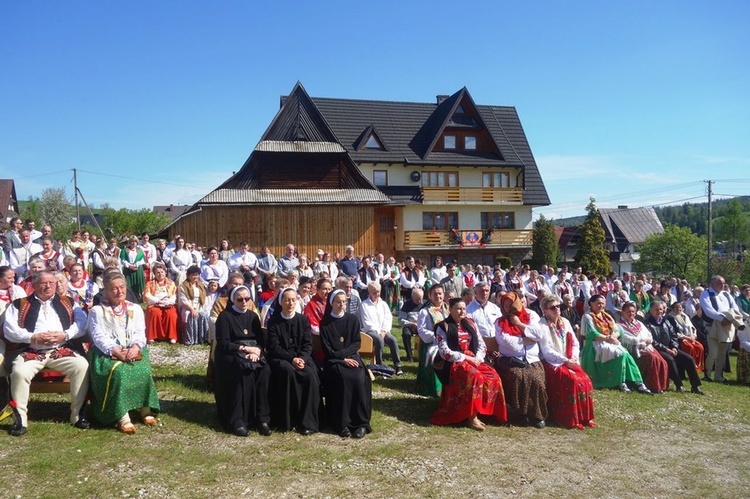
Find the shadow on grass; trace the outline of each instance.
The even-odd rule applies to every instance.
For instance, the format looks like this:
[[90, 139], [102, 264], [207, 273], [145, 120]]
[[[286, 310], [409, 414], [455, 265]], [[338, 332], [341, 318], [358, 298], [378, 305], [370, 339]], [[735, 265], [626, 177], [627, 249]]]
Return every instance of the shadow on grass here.
[[437, 405], [437, 399], [422, 399], [411, 398], [407, 399], [372, 399], [372, 406], [373, 412], [378, 411], [395, 418], [400, 421], [418, 426], [426, 427], [430, 426], [429, 420]]
[[162, 412], [182, 421], [212, 429], [217, 432], [223, 433], [223, 430], [219, 422], [215, 404], [211, 402], [206, 402], [184, 399], [186, 400], [160, 400]]
[[205, 375], [201, 374], [191, 374], [169, 373], [171, 374], [154, 375], [154, 381], [157, 383], [161, 381], [173, 381], [189, 389], [211, 394], [213, 394], [213, 390], [207, 385]]

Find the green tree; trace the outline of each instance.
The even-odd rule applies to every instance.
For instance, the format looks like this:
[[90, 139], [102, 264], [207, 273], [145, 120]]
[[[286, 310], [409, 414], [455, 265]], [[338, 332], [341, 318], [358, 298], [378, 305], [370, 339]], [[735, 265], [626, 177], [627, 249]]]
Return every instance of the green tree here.
[[535, 222], [532, 237], [532, 250], [531, 267], [538, 270], [543, 264], [557, 268], [558, 247], [555, 229], [555, 225], [553, 220], [547, 220], [544, 215], [540, 215], [539, 219]]
[[580, 238], [577, 245], [577, 250], [574, 258], [575, 266], [580, 266], [585, 273], [594, 273], [598, 275], [607, 275], [610, 271], [610, 266], [609, 255], [607, 251], [604, 247], [605, 239], [605, 232], [601, 225], [599, 212], [595, 205], [595, 199], [592, 197], [586, 208], [587, 215], [583, 223], [579, 226], [578, 231]]
[[159, 214], [147, 208], [139, 210], [132, 210], [124, 208], [117, 210], [107, 208], [104, 212], [104, 225], [105, 231], [109, 232], [109, 236], [120, 238], [132, 235], [139, 235], [144, 232], [151, 234], [158, 232], [170, 222], [169, 218], [162, 214]]
[[707, 243], [706, 238], [695, 234], [686, 228], [667, 224], [664, 233], [650, 235], [640, 247], [640, 259], [635, 265], [635, 271], [640, 272], [649, 272], [660, 275], [674, 276], [687, 279], [691, 283], [702, 282], [706, 276], [706, 265]]
[[716, 227], [716, 238], [727, 242], [726, 248], [732, 256], [736, 256], [741, 250], [741, 246], [747, 244], [748, 238], [750, 234], [749, 223], [743, 212], [743, 206], [738, 198], [731, 199], [723, 212], [721, 219], [717, 220]]

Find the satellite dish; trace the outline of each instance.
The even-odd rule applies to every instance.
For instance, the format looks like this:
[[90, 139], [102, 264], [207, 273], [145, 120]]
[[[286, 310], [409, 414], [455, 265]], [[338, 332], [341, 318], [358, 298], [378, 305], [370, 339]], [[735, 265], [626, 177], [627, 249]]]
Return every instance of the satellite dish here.
[[414, 182], [419, 182], [421, 179], [421, 175], [419, 171], [413, 171], [410, 175], [411, 180]]

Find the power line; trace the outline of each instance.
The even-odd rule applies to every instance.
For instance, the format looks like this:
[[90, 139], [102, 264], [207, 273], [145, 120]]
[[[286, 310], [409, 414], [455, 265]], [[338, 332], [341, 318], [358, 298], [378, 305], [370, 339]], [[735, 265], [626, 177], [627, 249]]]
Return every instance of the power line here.
[[31, 175], [20, 177], [14, 177], [14, 180], [18, 180], [23, 179], [40, 177], [45, 176], [52, 175], [69, 172], [71, 170], [59, 170], [61, 171], [47, 172], [39, 174]]
[[78, 169], [78, 171], [90, 174], [122, 179], [135, 181], [144, 183], [169, 185], [190, 188], [195, 188], [195, 185], [188, 185], [154, 180], [131, 177], [124, 176], [90, 171], [86, 170]]

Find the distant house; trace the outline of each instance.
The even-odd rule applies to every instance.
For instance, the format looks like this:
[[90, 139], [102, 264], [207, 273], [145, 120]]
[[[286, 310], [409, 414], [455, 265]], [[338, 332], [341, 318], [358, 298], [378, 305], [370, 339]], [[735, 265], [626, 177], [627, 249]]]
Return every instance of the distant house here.
[[15, 217], [20, 213], [18, 203], [15, 187], [14, 180], [10, 179], [0, 179], [0, 218], [5, 224], [9, 224], [10, 220]]
[[191, 207], [188, 205], [177, 205], [169, 204], [171, 205], [157, 206], [153, 206], [153, 210], [155, 213], [164, 215], [171, 220], [173, 220], [181, 215]]
[[402, 257], [407, 254], [429, 260], [435, 255], [467, 262], [488, 262], [503, 254], [518, 262], [531, 250], [532, 207], [548, 205], [550, 201], [514, 107], [476, 105], [466, 88], [430, 103], [378, 101], [310, 97], [299, 82], [288, 96], [282, 97], [280, 110], [241, 169], [174, 220], [168, 228], [170, 237], [178, 233], [202, 245], [216, 243], [227, 236], [233, 244], [245, 239], [255, 248], [265, 244], [277, 255], [289, 241], [311, 256], [317, 250], [342, 251], [344, 246], [351, 243], [359, 254], [375, 252]]
[[[620, 206], [615, 209], [599, 209], [600, 217], [600, 222], [605, 232], [605, 247], [610, 253], [610, 265], [613, 271], [620, 275], [624, 272], [631, 272], [633, 263], [641, 258], [637, 246], [643, 243], [649, 235], [663, 233], [664, 229], [654, 209], [650, 207], [632, 208], [625, 206]], [[572, 262], [575, 255], [579, 238], [577, 226], [557, 228], [558, 243], [566, 262]]]

